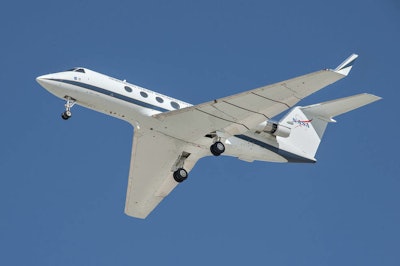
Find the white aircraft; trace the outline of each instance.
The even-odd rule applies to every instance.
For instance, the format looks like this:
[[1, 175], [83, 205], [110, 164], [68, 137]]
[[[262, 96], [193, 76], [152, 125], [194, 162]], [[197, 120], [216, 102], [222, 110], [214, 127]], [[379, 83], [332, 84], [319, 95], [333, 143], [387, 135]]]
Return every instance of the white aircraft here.
[[[130, 216], [144, 219], [176, 186], [187, 178], [190, 171], [201, 157], [213, 155], [218, 156], [222, 154], [235, 157], [248, 162], [255, 161], [312, 163], [316, 162], [315, 155], [328, 123], [335, 122], [334, 117], [381, 99], [372, 94], [361, 94], [303, 107], [292, 107], [307, 96], [343, 78], [349, 74], [357, 55], [353, 54], [334, 70], [326, 69], [277, 83], [197, 105], [193, 105], [99, 73], [80, 67], [57, 73], [40, 76], [36, 79], [39, 84], [56, 96], [66, 101], [65, 110], [61, 117], [66, 120], [71, 117], [71, 108], [77, 104], [126, 121], [135, 127], [125, 208], [125, 213]], [[293, 108], [278, 123], [270, 119], [289, 108]]]

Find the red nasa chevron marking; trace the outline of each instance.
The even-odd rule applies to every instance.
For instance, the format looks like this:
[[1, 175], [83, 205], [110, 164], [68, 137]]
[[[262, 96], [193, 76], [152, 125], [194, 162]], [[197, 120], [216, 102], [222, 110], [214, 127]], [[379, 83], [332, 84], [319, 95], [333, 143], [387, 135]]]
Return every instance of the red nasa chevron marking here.
[[309, 125], [312, 121], [312, 119], [308, 120], [304, 120], [296, 119], [294, 116], [293, 121], [294, 123], [299, 124], [295, 127], [297, 128], [298, 127], [303, 127], [303, 126], [308, 128], [310, 127]]

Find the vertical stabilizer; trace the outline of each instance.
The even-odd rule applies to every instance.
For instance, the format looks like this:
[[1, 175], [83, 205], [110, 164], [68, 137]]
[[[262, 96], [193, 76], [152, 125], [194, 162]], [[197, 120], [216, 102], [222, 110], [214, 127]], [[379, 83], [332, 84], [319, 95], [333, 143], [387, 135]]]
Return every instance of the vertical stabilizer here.
[[286, 138], [282, 138], [278, 137], [278, 142], [281, 144], [285, 144], [281, 147], [283, 148], [290, 151], [290, 152], [305, 156], [313, 159], [315, 155], [324, 133], [327, 125], [327, 121], [320, 121], [314, 117], [309, 117], [303, 112], [302, 107], [294, 107], [280, 122], [280, 124], [291, 127], [290, 136]]

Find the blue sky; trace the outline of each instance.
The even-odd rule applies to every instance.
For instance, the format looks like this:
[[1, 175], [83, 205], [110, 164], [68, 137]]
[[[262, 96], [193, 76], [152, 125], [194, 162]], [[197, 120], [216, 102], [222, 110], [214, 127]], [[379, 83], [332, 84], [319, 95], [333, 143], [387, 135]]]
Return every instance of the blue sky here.
[[[0, 163], [0, 265], [178, 265], [400, 265], [400, 235], [398, 137], [399, 125], [397, 121], [399, 89], [400, 5], [397, 0], [329, 1], [93, 1], [6, 1], [0, 10], [2, 103], [0, 117], [2, 121]], [[170, 194], [146, 220], [132, 219], [123, 213], [133, 131], [131, 126], [121, 121], [77, 106], [72, 119], [66, 122], [60, 118], [64, 103], [40, 87], [35, 81], [36, 76], [77, 66], [84, 66], [194, 104], [225, 96], [325, 68], [333, 68], [353, 52], [360, 55], [349, 77], [307, 98], [300, 104], [305, 105], [365, 92], [382, 96], [383, 100], [337, 118], [338, 124], [330, 125], [317, 155], [318, 163], [311, 165], [296, 164], [248, 163], [225, 157], [210, 157], [200, 160], [191, 173], [190, 178]]]

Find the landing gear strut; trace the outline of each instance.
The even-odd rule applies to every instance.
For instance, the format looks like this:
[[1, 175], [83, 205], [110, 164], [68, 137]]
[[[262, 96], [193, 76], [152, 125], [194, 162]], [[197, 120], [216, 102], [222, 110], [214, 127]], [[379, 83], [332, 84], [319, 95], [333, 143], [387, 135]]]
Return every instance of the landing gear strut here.
[[210, 146], [210, 150], [211, 152], [214, 156], [218, 156], [222, 154], [225, 150], [225, 147], [223, 143], [219, 141], [216, 141], [215, 143]]
[[77, 100], [72, 99], [72, 98], [68, 96], [64, 98], [66, 99], [65, 107], [65, 111], [61, 114], [62, 119], [67, 120], [72, 116], [71, 109], [74, 105], [76, 101]]

